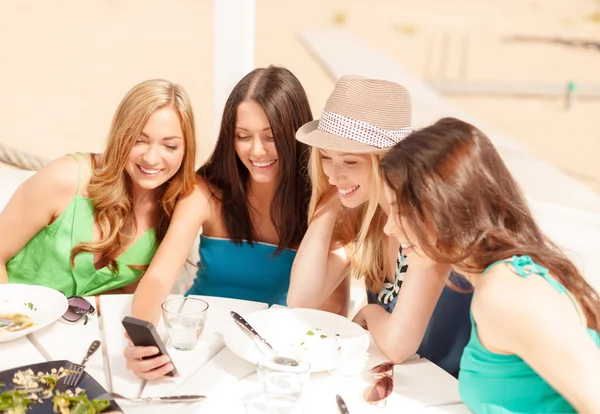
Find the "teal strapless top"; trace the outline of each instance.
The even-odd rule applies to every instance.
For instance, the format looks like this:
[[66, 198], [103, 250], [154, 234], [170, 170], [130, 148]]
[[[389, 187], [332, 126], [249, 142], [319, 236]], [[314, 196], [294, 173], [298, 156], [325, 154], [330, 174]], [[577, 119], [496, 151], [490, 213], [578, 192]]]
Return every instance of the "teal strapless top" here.
[[[575, 413], [574, 408], [524, 361], [518, 355], [507, 355], [494, 353], [486, 349], [479, 340], [477, 333], [476, 326], [471, 314], [472, 325], [471, 336], [462, 356], [459, 377], [459, 389], [462, 400], [473, 412], [489, 414], [512, 413]], [[532, 274], [539, 275], [549, 282], [559, 292], [567, 294], [575, 304], [574, 299], [566, 289], [558, 282], [550, 277], [547, 269], [537, 264], [528, 256], [514, 256], [509, 260], [504, 260], [493, 264], [486, 269], [485, 274], [495, 265], [499, 263], [510, 263], [517, 274], [523, 277], [527, 277]], [[600, 335], [594, 330], [586, 328], [593, 341], [600, 347]]]
[[286, 305], [290, 279], [291, 268], [296, 254], [296, 250], [286, 249], [276, 256], [272, 256], [278, 246], [259, 242], [236, 244], [229, 239], [209, 237], [201, 235], [199, 252], [200, 256], [197, 275], [192, 286], [185, 295], [201, 295], [225, 297], [274, 304]]

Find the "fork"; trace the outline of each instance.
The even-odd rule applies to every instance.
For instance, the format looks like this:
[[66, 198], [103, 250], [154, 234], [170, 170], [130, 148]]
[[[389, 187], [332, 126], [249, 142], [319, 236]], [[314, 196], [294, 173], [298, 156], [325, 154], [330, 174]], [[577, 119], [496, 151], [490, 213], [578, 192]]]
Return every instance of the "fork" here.
[[166, 403], [170, 402], [177, 403], [186, 403], [200, 401], [206, 398], [205, 396], [201, 395], [181, 395], [175, 396], [153, 397], [131, 398], [126, 397], [120, 394], [112, 392], [107, 392], [93, 399], [96, 400], [101, 400], [105, 399], [110, 400], [120, 399], [125, 400], [132, 402], [159, 403]]
[[76, 364], [69, 362], [66, 368], [70, 373], [66, 378], [65, 376], [64, 384], [70, 387], [74, 387], [78, 385], [82, 378], [84, 373], [85, 367], [90, 357], [97, 351], [101, 344], [100, 340], [95, 340], [89, 347], [86, 355], [82, 360], [81, 364]]

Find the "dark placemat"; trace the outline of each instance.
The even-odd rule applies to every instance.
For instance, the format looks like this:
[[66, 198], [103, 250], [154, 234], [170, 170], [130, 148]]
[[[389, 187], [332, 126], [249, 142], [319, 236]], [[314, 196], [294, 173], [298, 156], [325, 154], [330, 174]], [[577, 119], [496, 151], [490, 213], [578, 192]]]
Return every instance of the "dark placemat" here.
[[[0, 393], [12, 389], [16, 386], [13, 382], [14, 374], [18, 371], [24, 371], [31, 369], [36, 374], [41, 371], [45, 373], [50, 372], [53, 368], [58, 370], [62, 367], [66, 368], [70, 361], [62, 360], [57, 361], [52, 361], [31, 365], [27, 365], [7, 370], [0, 372], [0, 383], [4, 383], [6, 386], [0, 386]], [[89, 400], [91, 400], [107, 392], [95, 379], [85, 371], [81, 381], [76, 388], [64, 385], [64, 379], [59, 380], [54, 390], [64, 392], [70, 389], [74, 392], [77, 387], [85, 390]], [[52, 399], [43, 400], [43, 403], [34, 403], [30, 405], [27, 414], [43, 414], [50, 413], [54, 414]], [[102, 412], [117, 410], [115, 411], [121, 411], [120, 407], [113, 401], [110, 401], [111, 405]]]

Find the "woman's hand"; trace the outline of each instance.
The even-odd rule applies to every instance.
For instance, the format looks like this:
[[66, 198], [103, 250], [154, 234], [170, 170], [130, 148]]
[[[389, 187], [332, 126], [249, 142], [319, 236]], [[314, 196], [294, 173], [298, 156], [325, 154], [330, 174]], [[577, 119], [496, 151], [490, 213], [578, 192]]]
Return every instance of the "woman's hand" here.
[[[339, 246], [336, 240], [332, 240], [334, 230], [341, 208], [341, 203], [337, 188], [334, 187], [322, 197], [299, 247], [292, 268], [287, 303], [289, 307], [308, 308], [317, 309], [331, 305], [326, 303], [332, 294], [346, 278], [348, 261], [343, 246]], [[345, 295], [349, 297], [349, 284], [341, 289]], [[344, 298], [342, 302], [348, 299]]]
[[151, 346], [145, 347], [135, 346], [130, 341], [124, 351], [124, 355], [127, 360], [127, 368], [143, 379], [147, 380], [151, 380], [163, 377], [167, 374], [172, 371], [174, 367], [168, 355], [163, 355], [147, 359], [141, 359], [145, 357], [156, 355], [160, 352], [157, 347]]
[[322, 197], [315, 211], [315, 218], [324, 215], [332, 215], [337, 218], [342, 206], [341, 200], [339, 194], [337, 187], [331, 185], [331, 189], [326, 193]]

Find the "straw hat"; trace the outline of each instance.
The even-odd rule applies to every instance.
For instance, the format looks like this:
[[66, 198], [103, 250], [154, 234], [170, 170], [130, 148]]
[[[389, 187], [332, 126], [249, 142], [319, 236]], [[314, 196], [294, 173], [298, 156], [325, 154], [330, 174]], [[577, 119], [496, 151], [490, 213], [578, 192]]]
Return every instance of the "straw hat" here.
[[384, 152], [411, 133], [411, 105], [409, 93], [405, 88], [398, 84], [390, 81], [369, 79], [355, 75], [345, 75], [339, 79], [325, 106], [320, 119], [312, 121], [302, 126], [296, 133], [297, 140], [311, 146], [323, 149], [351, 153], [371, 153]]

